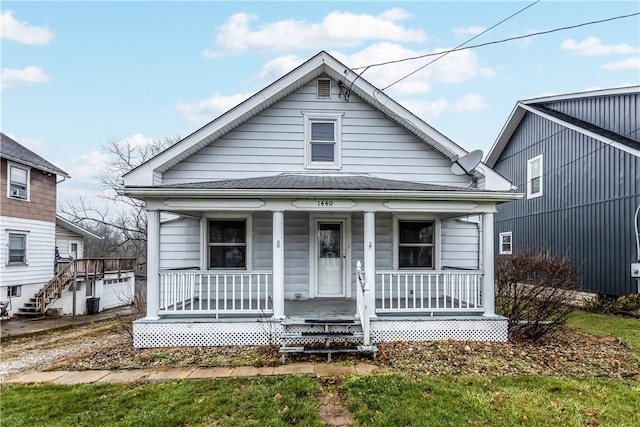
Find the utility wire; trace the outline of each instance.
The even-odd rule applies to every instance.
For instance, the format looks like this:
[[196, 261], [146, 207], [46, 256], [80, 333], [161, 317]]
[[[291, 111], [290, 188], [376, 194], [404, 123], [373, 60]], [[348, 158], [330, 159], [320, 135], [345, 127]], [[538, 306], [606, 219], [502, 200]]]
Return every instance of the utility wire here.
[[484, 43], [463, 47], [459, 47], [452, 49], [411, 57], [399, 59], [352, 68], [353, 71], [361, 69], [366, 69], [381, 66], [388, 65], [425, 58], [433, 56], [438, 56], [454, 52], [483, 47], [490, 45], [499, 44], [511, 41], [567, 30], [581, 27], [591, 25], [627, 18], [640, 15], [640, 12], [625, 15], [621, 15], [600, 20], [592, 21], [564, 27], [559, 27], [554, 29], [531, 33], [526, 35], [516, 36]]
[[540, 2], [542, 0], [537, 0], [532, 3], [517, 11], [506, 18], [497, 23], [471, 38], [460, 44], [453, 49], [445, 52], [436, 58], [424, 65], [418, 68], [401, 78], [381, 89], [383, 91], [398, 83], [402, 81], [423, 69], [453, 52], [458, 50], [470, 42], [479, 37], [512, 18], [529, 8]]

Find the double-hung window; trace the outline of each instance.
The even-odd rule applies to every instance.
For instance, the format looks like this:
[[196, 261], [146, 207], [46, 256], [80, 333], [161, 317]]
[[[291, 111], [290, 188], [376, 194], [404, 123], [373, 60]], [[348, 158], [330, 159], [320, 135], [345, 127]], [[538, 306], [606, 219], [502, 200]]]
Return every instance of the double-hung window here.
[[499, 253], [502, 254], [512, 254], [512, 232], [501, 232], [503, 233], [499, 233]]
[[25, 265], [27, 262], [27, 235], [23, 233], [8, 233], [8, 255], [7, 264], [12, 265]]
[[213, 269], [247, 269], [247, 219], [222, 220], [212, 219], [208, 223], [208, 268]]
[[341, 168], [341, 149], [342, 117], [343, 113], [323, 112], [303, 112], [305, 123], [305, 167], [313, 169], [337, 169]]
[[544, 156], [540, 155], [531, 159], [527, 163], [527, 198], [533, 198], [537, 197], [542, 196], [543, 192], [543, 157]]
[[434, 221], [407, 220], [400, 220], [398, 223], [398, 243], [398, 269], [433, 269], [435, 264], [435, 225]]
[[24, 167], [9, 163], [8, 166], [8, 197], [13, 199], [24, 200], [29, 200], [29, 169]]

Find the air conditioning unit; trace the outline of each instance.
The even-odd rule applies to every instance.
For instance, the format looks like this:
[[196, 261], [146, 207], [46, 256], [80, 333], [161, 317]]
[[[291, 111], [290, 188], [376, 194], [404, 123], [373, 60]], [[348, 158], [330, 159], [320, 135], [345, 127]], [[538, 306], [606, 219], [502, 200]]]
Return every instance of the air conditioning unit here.
[[25, 189], [17, 188], [11, 188], [10, 193], [11, 197], [21, 198], [24, 199], [26, 198], [26, 191]]

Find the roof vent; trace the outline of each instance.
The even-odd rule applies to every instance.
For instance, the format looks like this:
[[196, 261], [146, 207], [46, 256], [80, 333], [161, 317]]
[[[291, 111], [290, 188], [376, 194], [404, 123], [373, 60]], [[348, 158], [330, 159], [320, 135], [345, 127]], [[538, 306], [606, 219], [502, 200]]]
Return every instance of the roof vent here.
[[320, 98], [330, 98], [331, 96], [331, 80], [327, 78], [321, 78], [317, 79], [317, 97]]

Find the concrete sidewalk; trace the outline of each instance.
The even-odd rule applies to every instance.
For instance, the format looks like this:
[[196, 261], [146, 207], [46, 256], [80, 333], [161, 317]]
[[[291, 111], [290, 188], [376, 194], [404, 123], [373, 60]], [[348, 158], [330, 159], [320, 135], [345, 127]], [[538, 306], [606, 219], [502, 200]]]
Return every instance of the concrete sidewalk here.
[[369, 375], [383, 369], [376, 365], [370, 364], [360, 364], [349, 366], [333, 363], [314, 364], [310, 363], [293, 363], [274, 367], [265, 367], [261, 368], [249, 367], [243, 367], [229, 368], [225, 367], [213, 368], [162, 368], [127, 370], [104, 370], [68, 371], [24, 372], [2, 382], [6, 384], [50, 383], [55, 384], [68, 385], [102, 383], [145, 383], [168, 382], [180, 379], [190, 380], [195, 379], [240, 378], [253, 378], [266, 376], [287, 375], [297, 375], [319, 377], [329, 377], [359, 375]]
[[35, 334], [57, 329], [80, 325], [89, 324], [95, 322], [107, 320], [114, 318], [118, 315], [130, 312], [131, 306], [124, 306], [106, 310], [93, 315], [81, 315], [71, 316], [71, 315], [56, 317], [45, 317], [30, 319], [29, 318], [13, 319], [8, 321], [4, 320], [0, 323], [1, 337], [2, 339], [24, 335]]

